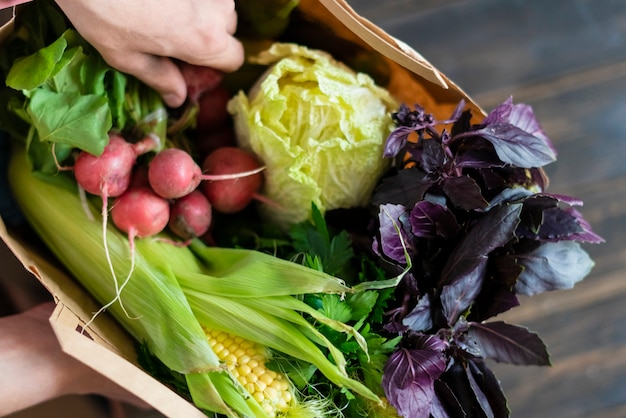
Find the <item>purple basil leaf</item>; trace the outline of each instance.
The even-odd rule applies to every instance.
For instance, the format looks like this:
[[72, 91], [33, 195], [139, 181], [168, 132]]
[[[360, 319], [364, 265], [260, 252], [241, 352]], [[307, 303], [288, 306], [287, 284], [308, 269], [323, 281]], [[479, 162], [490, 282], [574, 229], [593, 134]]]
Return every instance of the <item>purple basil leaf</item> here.
[[584, 205], [582, 200], [578, 198], [565, 195], [550, 193], [541, 193], [536, 196], [539, 196], [551, 198], [557, 200], [555, 201], [563, 202], [571, 206], [580, 206]]
[[[571, 206], [580, 206], [584, 203], [579, 199], [563, 195], [540, 193], [527, 198], [524, 203], [524, 210], [527, 221], [522, 223], [519, 233], [520, 236], [548, 241], [554, 241], [565, 239], [581, 242], [596, 243], [601, 243], [605, 240], [593, 232], [589, 223], [583, 218], [582, 214]], [[563, 208], [558, 206], [559, 201], [570, 206]]]
[[508, 122], [514, 106], [512, 97], [511, 96], [501, 104], [494, 108], [485, 118], [482, 123], [485, 124], [491, 124], [495, 123]]
[[556, 155], [553, 149], [545, 139], [533, 135], [514, 125], [507, 123], [490, 124], [472, 132], [477, 135], [491, 142], [499, 158], [504, 162], [517, 167], [525, 168], [542, 167], [556, 160]]
[[402, 324], [412, 331], [419, 332], [424, 332], [432, 328], [433, 324], [431, 314], [431, 310], [430, 297], [426, 294], [420, 298], [413, 310], [402, 319]]
[[398, 155], [403, 149], [407, 143], [408, 135], [416, 129], [407, 127], [399, 127], [392, 131], [386, 140], [385, 146], [383, 152], [383, 158], [392, 158]]
[[451, 115], [448, 120], [442, 122], [442, 123], [447, 124], [456, 122], [463, 115], [464, 109], [466, 103], [464, 99], [461, 99], [459, 102]]
[[378, 245], [384, 255], [402, 265], [407, 265], [407, 260], [405, 250], [411, 258], [414, 253], [413, 238], [410, 234], [410, 227], [408, 224], [408, 214], [406, 208], [401, 205], [390, 204], [380, 205], [379, 217], [380, 232], [380, 241], [373, 250], [377, 251]]
[[500, 383], [492, 371], [487, 366], [484, 361], [477, 359], [472, 359], [468, 361], [468, 373], [471, 373], [478, 384], [488, 399], [490, 405], [495, 417], [500, 417], [502, 418], [509, 417], [510, 411], [507, 404], [507, 400], [502, 390]]
[[456, 167], [465, 168], [500, 168], [505, 166], [505, 163], [500, 160], [494, 152], [494, 150], [481, 147], [478, 149], [471, 149], [457, 154], [455, 161]]
[[508, 188], [504, 190], [494, 197], [489, 203], [489, 205], [485, 210], [489, 210], [495, 206], [504, 203], [511, 203], [520, 201], [527, 197], [532, 196], [533, 192], [527, 189], [520, 187], [516, 187], [514, 188]]
[[[477, 408], [479, 408], [476, 398], [469, 384], [465, 367], [465, 360], [460, 361], [456, 361], [453, 359], [449, 363], [445, 372], [441, 375], [440, 380], [446, 384], [454, 395], [456, 401], [458, 402], [457, 407], [461, 410], [454, 416], [469, 417], [480, 417], [480, 414], [477, 414]], [[455, 406], [453, 402], [451, 406]]]
[[535, 116], [531, 106], [524, 104], [514, 104], [511, 96], [507, 100], [493, 110], [483, 121], [484, 125], [500, 123], [508, 123], [513, 125], [532, 135], [544, 140], [554, 151], [554, 148], [549, 139], [541, 127]]
[[482, 195], [480, 187], [470, 176], [462, 176], [460, 177], [452, 177], [444, 179], [443, 184], [443, 189], [445, 193], [456, 207], [466, 210], [484, 209], [489, 205]]
[[383, 178], [381, 182], [376, 188], [371, 203], [375, 206], [389, 203], [400, 204], [406, 207], [412, 207], [417, 202], [421, 200], [434, 181], [426, 177], [426, 173], [417, 167], [399, 170], [395, 175]]
[[417, 203], [410, 212], [410, 221], [412, 233], [417, 237], [426, 238], [433, 238], [437, 237], [448, 238], [452, 237], [457, 232], [458, 226], [456, 219], [451, 211], [444, 206], [427, 200], [424, 200]]
[[424, 139], [422, 141], [423, 151], [421, 157], [421, 168], [425, 170], [428, 173], [435, 172], [439, 172], [443, 166], [445, 161], [445, 152], [441, 144], [437, 140], [433, 139]]
[[434, 381], [442, 374], [446, 367], [446, 362], [443, 352], [427, 349], [412, 349], [400, 348], [393, 352], [384, 366], [382, 384], [385, 394], [389, 402], [397, 411], [400, 416], [416, 418], [429, 416], [432, 400], [434, 396]]
[[411, 335], [409, 340], [412, 348], [416, 349], [433, 351], [442, 352], [448, 348], [447, 342], [437, 336], [417, 333]]
[[603, 238], [593, 232], [590, 224], [584, 219], [582, 214], [578, 211], [572, 208], [569, 208], [568, 211], [576, 218], [578, 223], [582, 230], [582, 232], [571, 235], [568, 239], [575, 241], [581, 242], [592, 243], [596, 244], [606, 242]]
[[447, 383], [440, 379], [435, 381], [434, 385], [436, 394], [433, 398], [433, 403], [431, 407], [431, 414], [433, 418], [465, 418], [467, 416], [454, 392]]
[[455, 324], [459, 314], [469, 307], [473, 300], [480, 292], [489, 254], [495, 249], [504, 245], [514, 236], [514, 232], [519, 221], [519, 215], [522, 208], [522, 204], [511, 204], [494, 208], [485, 214], [469, 231], [463, 239], [452, 252], [443, 268], [438, 284], [442, 286], [441, 297], [444, 311], [449, 324]]
[[457, 267], [466, 271], [459, 279], [454, 281], [449, 285], [443, 286], [440, 297], [444, 314], [449, 325], [454, 324], [462, 313], [469, 307], [480, 292], [484, 281], [488, 258], [487, 256], [480, 256], [469, 259], [464, 259], [460, 261]]
[[454, 416], [451, 416], [447, 411], [445, 406], [437, 393], [435, 393], [435, 397], [434, 395], [431, 402], [430, 417], [433, 418], [454, 418]]
[[522, 224], [518, 229], [517, 236], [543, 241], [555, 241], [563, 239], [575, 234], [580, 234], [584, 232], [582, 226], [580, 225], [576, 216], [561, 208], [555, 207], [556, 208], [545, 209], [542, 213], [542, 217], [541, 224], [536, 232], [529, 231]]
[[465, 369], [467, 376], [468, 383], [474, 394], [477, 402], [479, 406], [483, 413], [483, 416], [487, 418], [496, 418], [492, 409], [488, 398], [477, 381], [475, 377], [471, 371], [468, 365]]
[[[522, 268], [518, 269], [509, 273], [514, 276], [513, 284], [505, 285], [506, 281], [498, 277], [506, 273], [498, 270], [493, 274], [495, 279], [484, 283], [482, 291], [476, 299], [471, 310], [471, 319], [479, 321], [483, 321], [520, 305], [518, 297], [511, 289]], [[490, 262], [490, 271], [494, 272], [492, 264], [499, 264], [503, 260], [511, 258], [514, 263], [514, 258], [510, 257], [498, 257]], [[512, 268], [519, 267], [513, 264]], [[502, 267], [496, 266], [496, 270]]]
[[468, 332], [469, 336], [475, 341], [485, 357], [501, 362], [519, 365], [534, 365], [545, 366], [550, 365], [549, 356], [545, 345], [541, 339], [535, 334], [522, 327], [505, 323], [501, 321], [482, 323], [471, 322]]
[[557, 242], [546, 242], [527, 254], [516, 254], [516, 260], [524, 268], [515, 285], [515, 291], [520, 294], [531, 295], [551, 290], [570, 289], [590, 272], [595, 264], [587, 252], [582, 249], [579, 243], [572, 241], [561, 241]]

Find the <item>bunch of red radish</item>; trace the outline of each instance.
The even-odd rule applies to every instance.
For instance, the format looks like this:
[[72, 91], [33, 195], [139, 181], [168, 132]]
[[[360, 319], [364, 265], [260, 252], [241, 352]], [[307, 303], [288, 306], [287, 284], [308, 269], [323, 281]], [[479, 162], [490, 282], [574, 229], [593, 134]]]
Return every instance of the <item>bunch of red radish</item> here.
[[262, 183], [262, 167], [253, 155], [237, 147], [221, 147], [210, 153], [204, 160], [201, 168], [187, 151], [175, 148], [164, 149], [153, 156], [146, 167], [137, 165], [138, 150], [144, 148], [128, 142], [119, 135], [111, 135], [109, 143], [99, 157], [83, 151], [79, 154], [74, 164], [74, 175], [79, 186], [89, 193], [101, 196], [104, 203], [110, 198], [115, 198], [110, 210], [113, 223], [121, 230], [129, 234], [130, 238], [151, 236], [163, 231], [168, 224], [171, 231], [183, 239], [202, 236], [210, 227], [213, 209], [225, 213], [235, 213], [245, 208], [255, 196]]
[[[116, 227], [128, 234], [131, 245], [134, 239], [156, 235], [167, 228], [176, 235], [185, 240], [203, 236], [211, 226], [213, 210], [224, 213], [233, 213], [243, 210], [255, 198], [259, 198], [258, 191], [262, 183], [262, 166], [255, 156], [229, 143], [215, 143], [210, 150], [206, 146], [201, 165], [186, 151], [176, 148], [166, 148], [147, 158], [148, 164], [138, 164], [138, 156], [156, 151], [159, 145], [151, 136], [136, 143], [127, 142], [120, 134], [111, 134], [109, 143], [101, 155], [95, 156], [83, 151], [77, 157], [73, 168], [76, 180], [80, 187], [89, 193], [101, 196], [103, 203], [103, 222], [106, 223], [108, 198], [114, 198], [110, 211], [112, 221]], [[211, 137], [213, 133], [227, 132], [233, 128], [227, 123], [229, 116], [226, 109], [229, 93], [221, 84], [221, 72], [200, 67], [184, 66], [182, 69], [188, 84], [188, 98], [199, 107], [194, 137]]]

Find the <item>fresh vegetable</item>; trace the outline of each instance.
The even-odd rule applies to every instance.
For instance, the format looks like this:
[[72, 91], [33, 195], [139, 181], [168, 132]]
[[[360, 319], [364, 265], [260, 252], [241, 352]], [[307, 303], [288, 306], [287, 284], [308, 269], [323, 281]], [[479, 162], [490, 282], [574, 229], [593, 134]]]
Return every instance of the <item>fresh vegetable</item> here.
[[[110, 313], [138, 340], [145, 342], [151, 351], [170, 369], [184, 375], [194, 401], [199, 407], [231, 416], [268, 416], [257, 401], [238, 385], [210, 347], [203, 328], [226, 331], [312, 365], [320, 370], [329, 380], [356, 395], [378, 402], [379, 398], [361, 382], [347, 375], [343, 354], [299, 313], [304, 312], [315, 320], [361, 341], [358, 333], [351, 327], [326, 317], [292, 295], [302, 295], [310, 293], [344, 293], [352, 291], [335, 278], [319, 271], [255, 251], [206, 247], [195, 240], [190, 249], [152, 240], [137, 240], [134, 258], [128, 259], [128, 239], [113, 227], [107, 228], [109, 251], [112, 264], [108, 263], [101, 237], [101, 223], [88, 220], [70, 179], [65, 188], [36, 179], [23, 151], [12, 157], [9, 175], [13, 193], [24, 214], [41, 238], [64, 265], [100, 303], [108, 303], [118, 297], [124, 304], [114, 303], [109, 306]], [[117, 282], [105, 279], [111, 276], [110, 264], [118, 276], [134, 270], [122, 289], [118, 289]]]
[[241, 92], [230, 101], [229, 110], [233, 116], [239, 145], [254, 152], [266, 166], [265, 181], [261, 193], [280, 207], [270, 206], [261, 209], [266, 220], [285, 226], [310, 219], [311, 201], [323, 212], [336, 208], [366, 206], [376, 183], [389, 166], [389, 161], [381, 158], [385, 140], [393, 126], [390, 114], [398, 105], [386, 90], [377, 86], [368, 75], [354, 72], [324, 52], [293, 44], [277, 43], [256, 58], [259, 63], [272, 65], [247, 95]]
[[111, 218], [116, 227], [129, 235], [129, 241], [132, 245], [135, 237], [149, 237], [157, 234], [163, 230], [169, 221], [169, 203], [163, 198], [154, 193], [149, 187], [135, 187], [127, 190], [115, 199], [111, 211]]
[[208, 231], [212, 220], [212, 208], [210, 203], [206, 197], [198, 190], [194, 190], [189, 194], [178, 199], [172, 204], [170, 211], [170, 217], [168, 223], [169, 229], [177, 236], [184, 239], [189, 239], [202, 236]]
[[[256, 197], [260, 197], [257, 193], [262, 185], [263, 179], [261, 171], [253, 174], [228, 180], [207, 181], [202, 184], [201, 189], [207, 197], [215, 210], [224, 213], [234, 213], [243, 210]], [[205, 175], [210, 176], [235, 174], [245, 172], [252, 173], [262, 167], [255, 155], [236, 147], [223, 147], [215, 150], [204, 159], [202, 166]]]
[[179, 62], [178, 65], [180, 69], [187, 86], [187, 98], [194, 103], [198, 103], [199, 99], [205, 94], [210, 93], [220, 85], [224, 76], [223, 72], [209, 67], [193, 65], [185, 62]]
[[195, 132], [192, 140], [194, 148], [197, 152], [200, 161], [202, 161], [212, 152], [219, 148], [226, 147], [237, 147], [234, 130], [231, 125], [227, 125], [207, 132]]
[[175, 199], [187, 195], [198, 187], [202, 179], [202, 173], [200, 168], [189, 153], [181, 149], [175, 148], [169, 148], [157, 154], [150, 162], [148, 172], [148, 177], [151, 188], [159, 195], [167, 199]]
[[237, 0], [236, 6], [238, 13], [238, 35], [245, 37], [265, 39], [268, 38], [277, 38], [285, 31], [290, 20], [291, 14], [299, 4], [299, 0]]
[[[269, 361], [268, 351], [259, 345], [252, 342], [225, 332], [213, 330], [204, 330], [213, 350], [237, 380], [263, 408], [270, 417], [287, 413], [296, 396], [293, 385], [284, 374], [268, 369], [265, 364]], [[322, 414], [324, 412], [313, 409], [312, 413]], [[311, 414], [311, 418], [320, 416]]]
[[262, 171], [264, 167], [257, 165], [249, 169], [235, 172], [226, 172], [207, 174], [203, 174], [202, 170], [189, 153], [181, 149], [175, 148], [168, 148], [158, 153], [151, 161], [149, 166], [148, 177], [150, 185], [157, 194], [167, 199], [173, 199], [185, 196], [197, 188], [202, 180], [217, 181], [224, 181], [242, 178], [255, 175]]
[[385, 330], [403, 339], [385, 365], [383, 383], [386, 397], [402, 416], [473, 416], [476, 410], [480, 415], [504, 417], [509, 415], [504, 394], [485, 360], [530, 365], [549, 365], [549, 357], [546, 347], [537, 335], [522, 327], [498, 321], [485, 321], [520, 304], [516, 294], [529, 295], [549, 290], [570, 288], [589, 273], [594, 263], [579, 244], [603, 242], [573, 206], [581, 205], [580, 200], [545, 192], [548, 181], [541, 167], [555, 160], [556, 153], [529, 106], [514, 103], [509, 99], [496, 108], [481, 122], [472, 125], [472, 116], [461, 101], [449, 119], [440, 121], [417, 104], [413, 109], [403, 104], [393, 115], [397, 127], [386, 141], [385, 156], [394, 159], [396, 168], [376, 189], [372, 202], [377, 211], [372, 249], [383, 265], [408, 272], [396, 288], [396, 297], [384, 325]]
[[220, 128], [227, 124], [230, 120], [230, 116], [227, 110], [227, 104], [231, 97], [228, 89], [224, 85], [220, 85], [199, 97], [198, 103], [198, 110], [196, 118], [196, 135], [200, 135], [211, 132]]
[[73, 170], [77, 182], [87, 192], [100, 196], [105, 200], [109, 197], [116, 197], [122, 194], [130, 184], [137, 156], [156, 148], [156, 143], [149, 138], [147, 139], [154, 147], [145, 147], [143, 143], [131, 144], [119, 135], [111, 135], [108, 143], [101, 154], [97, 156], [84, 151], [80, 152], [74, 163]]
[[[165, 146], [167, 115], [160, 96], [136, 80], [114, 70], [106, 64], [99, 54], [72, 29], [67, 29], [52, 43], [26, 56], [16, 60], [7, 75], [6, 82], [7, 86], [22, 92], [22, 96], [13, 98], [12, 109], [27, 123], [28, 132], [13, 132], [17, 139], [21, 139], [27, 146], [29, 157], [37, 171], [50, 174], [55, 173], [58, 167], [57, 162], [61, 163], [70, 157], [75, 148], [96, 156], [100, 155], [109, 141], [109, 135], [113, 129], [119, 131], [131, 142], [149, 137], [155, 138], [157, 147]], [[129, 119], [133, 121], [131, 131], [125, 132]], [[62, 19], [62, 17], [51, 15], [50, 20]], [[53, 152], [56, 158], [52, 159]]]
[[[10, 167], [14, 195], [35, 230], [61, 262], [103, 306], [86, 325], [108, 309], [141, 345], [145, 357], [163, 363], [158, 378], [174, 379], [178, 390], [204, 411], [232, 416], [356, 417], [509, 416], [506, 399], [486, 360], [539, 365], [549, 364], [548, 351], [539, 336], [522, 327], [489, 319], [519, 304], [518, 296], [568, 288], [584, 278], [594, 264], [580, 244], [602, 242], [577, 210], [580, 200], [546, 192], [548, 180], [541, 167], [555, 160], [556, 152], [528, 106], [504, 102], [477, 124], [461, 102], [448, 120], [438, 120], [419, 106], [400, 105], [366, 75], [355, 73], [323, 52], [292, 44], [276, 44], [260, 55], [242, 79], [180, 63], [188, 83], [189, 106], [168, 114], [155, 92], [107, 66], [51, 8], [43, 19], [31, 10], [47, 9], [45, 1], [23, 7], [32, 20], [17, 30], [9, 52], [24, 50], [7, 77], [12, 119], [0, 112], [1, 120], [27, 151], [18, 148]], [[200, 172], [197, 147], [187, 141], [188, 128], [199, 138], [199, 100], [227, 85], [231, 88], [266, 66], [270, 66], [247, 96], [241, 92], [229, 103], [240, 143], [258, 156], [243, 169], [238, 148], [224, 149]], [[108, 160], [107, 148], [118, 146], [117, 133], [133, 143], [119, 189], [123, 189], [132, 168], [132, 186], [115, 199], [110, 213], [118, 227], [106, 224], [107, 210], [97, 215], [91, 195], [81, 201], [75, 178], [57, 168], [81, 150]], [[145, 222], [131, 219], [126, 205], [138, 195], [152, 199], [158, 208]], [[197, 238], [212, 225], [211, 203], [225, 212], [248, 207], [241, 215], [219, 213], [213, 248]], [[297, 2], [279, 1], [272, 13], [280, 12], [277, 33]], [[99, 195], [114, 189], [102, 182], [106, 169], [90, 190]], [[254, 3], [243, 4], [240, 16], [257, 17]], [[261, 222], [251, 198], [264, 202]], [[144, 138], [158, 141], [159, 149], [146, 148]], [[229, 194], [249, 180], [251, 184], [227, 199]], [[185, 240], [184, 246], [172, 241], [171, 232]], [[167, 196], [170, 202], [152, 192], [151, 184]], [[132, 210], [149, 215], [142, 203]]]

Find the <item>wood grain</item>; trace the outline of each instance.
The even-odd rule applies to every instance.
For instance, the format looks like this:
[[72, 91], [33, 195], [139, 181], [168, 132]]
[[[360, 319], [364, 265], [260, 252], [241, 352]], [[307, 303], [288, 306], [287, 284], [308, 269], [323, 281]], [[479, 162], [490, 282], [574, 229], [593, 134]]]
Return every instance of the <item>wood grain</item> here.
[[524, 299], [521, 306], [501, 315], [501, 319], [527, 327], [541, 336], [551, 353], [552, 367], [544, 368], [493, 364], [494, 371], [501, 381], [514, 418], [580, 418], [585, 417], [626, 418], [626, 238], [625, 234], [626, 216], [626, 99], [626, 2], [603, 0], [529, 0], [401, 1], [352, 0], [352, 5], [361, 14], [414, 48], [466, 91], [485, 109], [489, 110], [512, 95], [515, 101], [530, 104], [558, 150], [558, 161], [545, 168], [551, 180], [550, 191], [580, 197], [585, 203], [580, 210], [598, 233], [606, 239], [606, 244], [585, 246], [597, 264], [588, 277], [572, 289], [548, 293]]

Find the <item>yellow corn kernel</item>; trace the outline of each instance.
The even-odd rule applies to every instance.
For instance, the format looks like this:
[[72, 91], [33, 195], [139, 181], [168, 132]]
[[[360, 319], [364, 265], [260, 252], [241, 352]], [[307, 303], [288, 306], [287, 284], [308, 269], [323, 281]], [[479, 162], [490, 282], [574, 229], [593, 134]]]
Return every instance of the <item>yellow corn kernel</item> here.
[[265, 364], [269, 359], [267, 353], [262, 347], [255, 343], [221, 331], [203, 328], [208, 340], [219, 359], [226, 365], [230, 372], [271, 417], [284, 415], [290, 407], [295, 398], [292, 387], [284, 375], [268, 369]]

